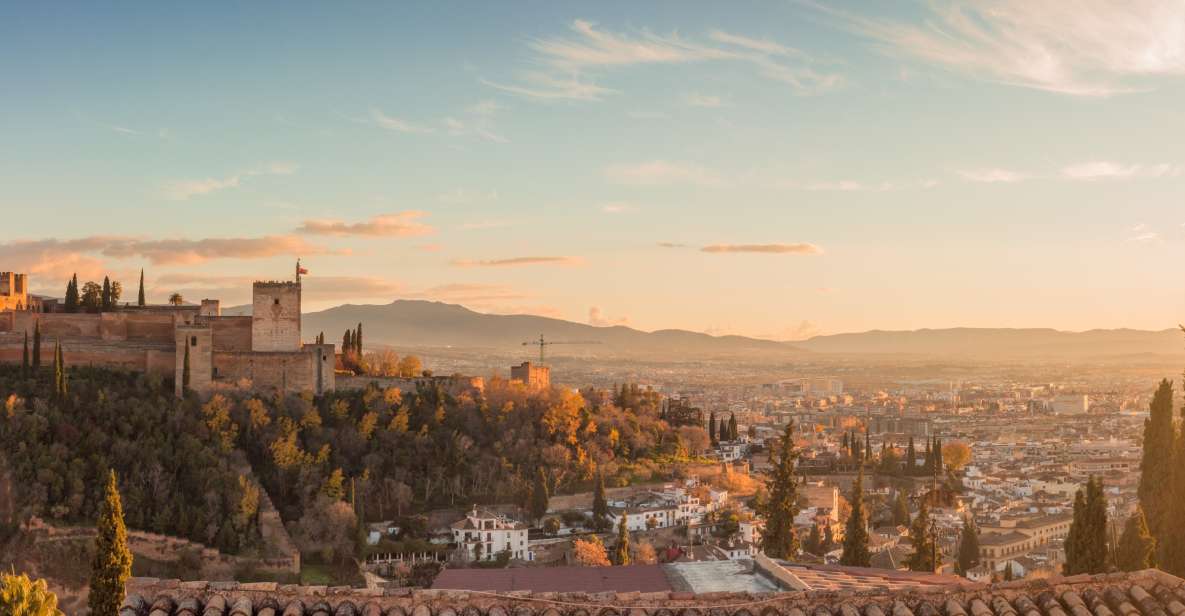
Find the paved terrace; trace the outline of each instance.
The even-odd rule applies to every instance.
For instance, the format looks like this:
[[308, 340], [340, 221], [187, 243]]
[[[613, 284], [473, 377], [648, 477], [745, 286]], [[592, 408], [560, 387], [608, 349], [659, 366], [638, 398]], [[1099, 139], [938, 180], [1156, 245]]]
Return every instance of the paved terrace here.
[[1069, 577], [986, 585], [967, 582], [895, 585], [872, 590], [839, 590], [814, 588], [787, 592], [726, 592], [697, 594], [679, 591], [578, 593], [453, 590], [381, 590], [251, 583], [187, 582], [140, 577], [129, 580], [127, 597], [120, 616], [718, 616], [1185, 616], [1185, 580], [1157, 571], [1149, 570], [1135, 573]]

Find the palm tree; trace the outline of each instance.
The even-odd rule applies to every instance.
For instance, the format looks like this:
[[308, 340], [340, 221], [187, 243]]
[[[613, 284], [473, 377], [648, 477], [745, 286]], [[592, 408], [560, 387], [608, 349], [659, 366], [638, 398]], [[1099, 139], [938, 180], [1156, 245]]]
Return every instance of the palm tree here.
[[183, 304], [184, 300], [181, 294], [174, 292], [169, 297], [169, 303], [175, 306], [180, 306]]

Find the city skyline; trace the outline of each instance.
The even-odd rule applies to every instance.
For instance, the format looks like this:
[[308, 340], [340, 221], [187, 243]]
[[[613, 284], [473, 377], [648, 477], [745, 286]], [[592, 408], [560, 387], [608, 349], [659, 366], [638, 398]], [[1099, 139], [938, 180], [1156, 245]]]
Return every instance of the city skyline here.
[[689, 5], [341, 6], [266, 3], [244, 6], [143, 7], [116, 15], [87, 6], [11, 6], [0, 10], [0, 61], [5, 79], [0, 205], [6, 214], [0, 269], [29, 273], [33, 291], [60, 295], [71, 272], [90, 280], [111, 273], [130, 290], [145, 267], [151, 299], [221, 297], [226, 305], [248, 302], [250, 280], [289, 277], [296, 256], [308, 267], [305, 309], [413, 298], [459, 303], [484, 312], [537, 314], [598, 325], [624, 324], [644, 330], [671, 328], [792, 340], [820, 333], [952, 326], [1165, 329], [1182, 320], [1185, 293], [1166, 267], [1185, 256], [1185, 150], [1181, 145], [1185, 7], [1147, 0], [1119, 5], [1004, 2], [989, 10], [947, 1], [887, 8], [872, 3]]

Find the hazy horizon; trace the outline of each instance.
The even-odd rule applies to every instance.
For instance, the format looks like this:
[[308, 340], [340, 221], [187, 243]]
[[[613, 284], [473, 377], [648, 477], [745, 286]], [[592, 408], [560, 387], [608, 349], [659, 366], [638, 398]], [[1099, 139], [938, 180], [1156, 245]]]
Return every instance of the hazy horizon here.
[[1010, 1], [986, 9], [955, 2], [895, 5], [865, 2], [642, 5], [635, 3], [452, 6], [283, 4], [146, 6], [116, 12], [89, 5], [13, 5], [0, 10], [0, 56], [5, 76], [4, 148], [0, 156], [0, 207], [6, 214], [0, 269], [30, 273], [32, 291], [61, 296], [70, 273], [88, 281], [111, 273], [131, 297], [144, 267], [149, 299], [219, 297], [228, 306], [247, 302], [251, 280], [291, 277], [296, 257], [304, 258], [306, 310], [403, 298], [442, 300], [484, 312], [534, 314], [596, 325], [624, 324], [645, 331], [672, 329], [793, 341], [819, 334], [949, 327], [1164, 330], [1185, 319], [1185, 290], [1170, 269], [1185, 256], [1185, 150], [1171, 126], [1184, 126], [1185, 6], [1159, 0], [1078, 6]]

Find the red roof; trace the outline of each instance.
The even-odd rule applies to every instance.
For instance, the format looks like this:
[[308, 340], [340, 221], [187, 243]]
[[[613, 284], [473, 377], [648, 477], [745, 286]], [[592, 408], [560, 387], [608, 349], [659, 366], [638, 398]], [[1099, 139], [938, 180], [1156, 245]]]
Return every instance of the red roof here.
[[432, 585], [433, 589], [500, 591], [565, 592], [661, 592], [673, 589], [661, 565], [630, 565], [613, 567], [545, 567], [498, 569], [446, 569], [439, 574]]

